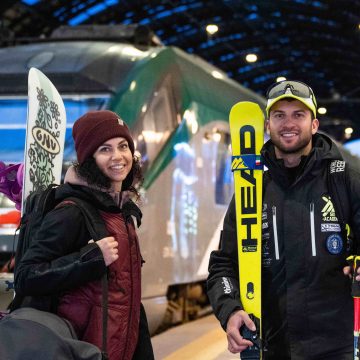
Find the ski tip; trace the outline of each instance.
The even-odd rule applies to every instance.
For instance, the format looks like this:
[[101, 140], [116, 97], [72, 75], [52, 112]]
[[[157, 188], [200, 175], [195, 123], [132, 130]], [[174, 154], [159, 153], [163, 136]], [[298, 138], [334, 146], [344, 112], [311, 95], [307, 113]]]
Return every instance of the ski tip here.
[[29, 71], [29, 77], [32, 76], [37, 76], [40, 72], [42, 75], [42, 72], [36, 68], [35, 67], [31, 67]]
[[28, 82], [30, 83], [35, 82], [46, 83], [50, 85], [51, 87], [55, 88], [55, 87], [49, 78], [40, 70], [34, 67], [31, 67], [28, 74]]
[[264, 123], [265, 119], [264, 113], [261, 108], [257, 103], [247, 101], [243, 101], [237, 103], [232, 107], [230, 111], [229, 117], [230, 127], [233, 122], [238, 123], [239, 121], [243, 122], [250, 121], [253, 123], [254, 121], [259, 124]]
[[29, 71], [29, 79], [37, 78], [40, 79], [47, 79], [45, 80], [51, 82], [46, 76], [43, 72], [38, 69], [34, 67], [31, 67]]
[[263, 111], [262, 111], [260, 106], [257, 103], [248, 101], [242, 101], [237, 103], [232, 106], [231, 111], [240, 111], [238, 110], [244, 111], [259, 112], [263, 114]]
[[36, 86], [42, 89], [46, 89], [53, 95], [51, 95], [56, 103], [63, 119], [66, 119], [66, 115], [65, 108], [62, 98], [55, 86], [49, 78], [41, 71], [35, 67], [31, 67], [28, 74], [28, 89], [29, 103], [32, 96], [31, 95], [32, 93], [36, 94]]

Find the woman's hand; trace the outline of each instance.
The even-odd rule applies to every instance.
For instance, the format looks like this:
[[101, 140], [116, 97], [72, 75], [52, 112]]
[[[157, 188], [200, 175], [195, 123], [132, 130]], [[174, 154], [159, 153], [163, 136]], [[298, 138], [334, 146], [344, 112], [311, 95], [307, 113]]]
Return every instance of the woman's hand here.
[[[118, 242], [114, 240], [116, 239], [114, 237], [110, 236], [111, 237], [106, 237], [100, 240], [96, 241], [96, 243], [100, 248], [102, 252], [106, 266], [108, 266], [118, 259]], [[89, 243], [95, 242], [94, 241], [94, 240], [90, 240]]]

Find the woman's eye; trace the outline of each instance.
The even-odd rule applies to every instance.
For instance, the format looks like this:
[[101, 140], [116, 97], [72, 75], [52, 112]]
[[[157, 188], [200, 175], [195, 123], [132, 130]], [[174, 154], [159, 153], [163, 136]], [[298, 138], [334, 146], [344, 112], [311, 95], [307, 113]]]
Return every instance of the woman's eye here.
[[99, 151], [102, 152], [108, 152], [109, 150], [109, 148], [105, 147], [104, 148], [100, 148]]

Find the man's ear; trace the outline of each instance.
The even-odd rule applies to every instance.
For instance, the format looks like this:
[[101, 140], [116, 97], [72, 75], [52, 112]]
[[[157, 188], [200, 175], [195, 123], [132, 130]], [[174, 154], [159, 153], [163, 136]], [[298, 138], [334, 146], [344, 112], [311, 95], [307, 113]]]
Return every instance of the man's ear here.
[[265, 122], [265, 130], [268, 135], [270, 134], [270, 128], [269, 119], [266, 119]]
[[314, 135], [317, 131], [319, 127], [319, 120], [315, 118], [315, 119], [312, 120], [312, 134]]

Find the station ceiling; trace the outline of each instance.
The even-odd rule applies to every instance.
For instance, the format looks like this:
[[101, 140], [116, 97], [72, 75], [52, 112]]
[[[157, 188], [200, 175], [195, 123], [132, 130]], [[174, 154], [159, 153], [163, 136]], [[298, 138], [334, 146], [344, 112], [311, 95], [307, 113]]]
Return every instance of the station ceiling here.
[[[132, 24], [136, 23], [150, 27], [163, 44], [177, 46], [190, 53], [200, 56], [226, 72], [230, 77], [261, 95], [265, 95], [267, 87], [280, 76], [300, 80], [309, 84], [316, 94], [319, 106], [326, 107], [327, 113], [319, 116], [322, 130], [326, 131], [339, 140], [346, 141], [344, 130], [350, 127], [354, 129], [350, 140], [360, 138], [360, 0], [252, 0], [116, 0], [24, 0], [20, 1], [2, 0], [0, 4], [1, 23], [0, 32], [0, 41], [4, 47], [13, 44], [18, 38], [47, 37], [55, 29], [61, 25], [108, 24]], [[219, 30], [210, 36], [206, 31], [207, 24], [216, 24]], [[255, 63], [248, 63], [245, 58], [248, 53], [256, 54], [258, 59]]]

